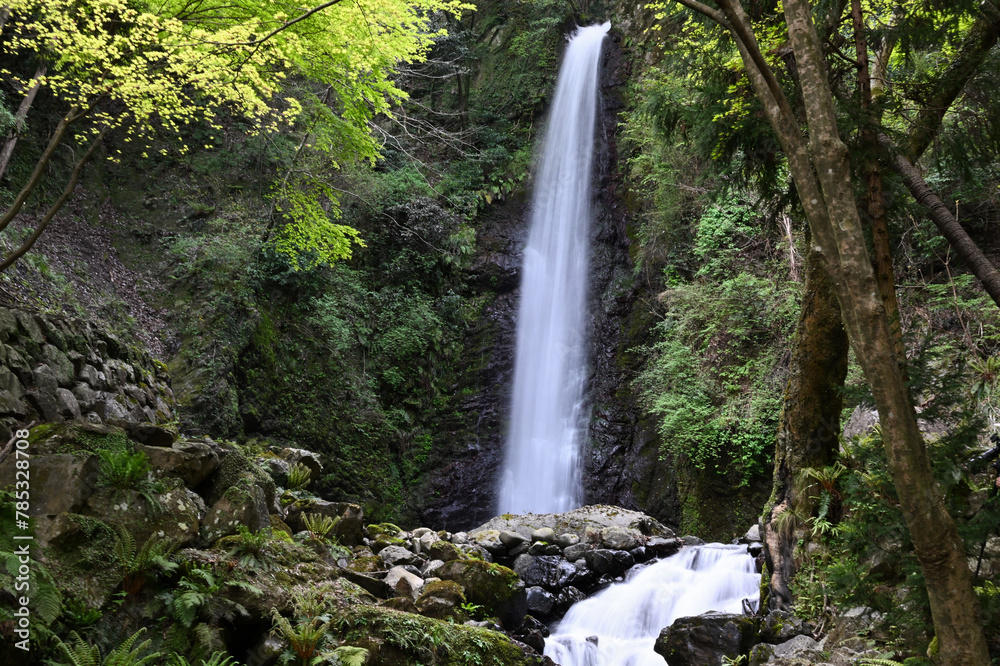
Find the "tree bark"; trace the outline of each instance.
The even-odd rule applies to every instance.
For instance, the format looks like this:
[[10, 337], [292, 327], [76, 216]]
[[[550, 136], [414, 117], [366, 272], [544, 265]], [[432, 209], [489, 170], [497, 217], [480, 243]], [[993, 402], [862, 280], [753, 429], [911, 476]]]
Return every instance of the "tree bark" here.
[[[40, 80], [44, 75], [46, 71], [46, 66], [42, 63], [36, 70], [29, 88], [21, 102], [15, 116], [18, 126], [23, 123], [40, 87]], [[0, 150], [0, 178], [4, 175], [11, 156], [18, 140], [18, 129], [16, 126], [14, 130], [4, 143], [2, 150]]]
[[807, 0], [785, 0], [783, 4], [788, 31], [799, 69], [809, 132], [809, 145], [815, 171], [829, 211], [828, 228], [818, 235], [821, 243], [832, 235], [835, 246], [823, 248], [841, 266], [838, 294], [851, 342], [870, 386], [880, 418], [889, 466], [918, 561], [924, 574], [942, 662], [957, 666], [985, 666], [990, 661], [963, 544], [954, 522], [944, 506], [918, 426], [910, 395], [899, 367], [885, 310], [877, 291], [875, 278], [866, 249], [852, 189], [847, 149], [839, 135], [831, 92]]
[[915, 166], [904, 156], [886, 135], [880, 133], [878, 140], [894, 171], [899, 174], [917, 202], [927, 209], [933, 222], [955, 250], [959, 257], [980, 281], [994, 302], [1000, 307], [1000, 271], [992, 264], [959, 223], [949, 209], [926, 183]]
[[55, 215], [62, 207], [72, 194], [80, 177], [83, 167], [90, 158], [108, 131], [108, 127], [104, 127], [94, 139], [82, 157], [77, 161], [61, 196], [51, 205], [31, 236], [27, 239], [13, 252], [0, 262], [0, 272], [4, 271], [30, 250], [49, 224]]
[[14, 201], [0, 219], [0, 231], [6, 228], [9, 224], [20, 211], [28, 197], [40, 181], [43, 174], [52, 156], [64, 137], [71, 123], [75, 121], [79, 116], [80, 111], [79, 107], [73, 107], [60, 121], [28, 180], [18, 194]]
[[[871, 228], [874, 254], [873, 261], [876, 279], [889, 322], [898, 361], [903, 369], [904, 378], [908, 379], [906, 368], [906, 353], [902, 331], [901, 318], [895, 286], [895, 281], [887, 218], [883, 201], [883, 185], [881, 169], [874, 158], [868, 158], [864, 167], [867, 184], [867, 194], [865, 200], [865, 218]], [[860, 137], [864, 144], [876, 145], [876, 133], [873, 126], [876, 119], [872, 115], [872, 86], [866, 35], [861, 0], [851, 0], [851, 11], [854, 32], [856, 57], [858, 65], [858, 87], [861, 107], [866, 119]]]
[[808, 130], [808, 145], [803, 140], [801, 131], [779, 86], [762, 55], [738, 0], [716, 0], [723, 14], [694, 0], [677, 0], [716, 20], [733, 34], [751, 82], [782, 145], [814, 239], [813, 250], [826, 258], [850, 340], [872, 391], [883, 430], [886, 453], [906, 524], [925, 578], [941, 660], [952, 666], [984, 666], [990, 662], [964, 549], [953, 520], [945, 509], [916, 420], [916, 415], [897, 360], [891, 332], [868, 253], [853, 192], [847, 149], [839, 135], [831, 89], [808, 0], [784, 0], [783, 5], [788, 33], [795, 56]]
[[770, 577], [770, 608], [786, 609], [793, 603], [789, 584], [797, 569], [794, 552], [798, 538], [788, 524], [779, 527], [779, 516], [786, 511], [803, 518], [812, 515], [815, 501], [796, 482], [798, 472], [808, 467], [821, 468], [835, 463], [839, 443], [842, 388], [847, 372], [848, 342], [834, 288], [821, 255], [811, 251], [806, 258], [806, 281], [776, 441], [772, 494], [764, 512], [765, 559]]

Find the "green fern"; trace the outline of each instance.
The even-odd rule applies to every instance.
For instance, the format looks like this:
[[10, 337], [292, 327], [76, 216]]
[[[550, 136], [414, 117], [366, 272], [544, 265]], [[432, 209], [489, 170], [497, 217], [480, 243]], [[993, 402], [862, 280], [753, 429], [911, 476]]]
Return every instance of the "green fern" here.
[[311, 480], [311, 470], [301, 463], [295, 463], [291, 468], [288, 474], [288, 489], [298, 490], [306, 488], [309, 484]]
[[275, 627], [288, 642], [292, 651], [298, 659], [301, 666], [309, 666], [320, 653], [320, 645], [332, 622], [321, 622], [320, 618], [315, 617], [297, 624], [293, 627], [289, 620], [281, 615], [277, 609], [272, 609], [272, 616], [275, 623]]
[[309, 513], [311, 514], [303, 514], [302, 520], [307, 530], [316, 537], [322, 539], [326, 537], [333, 529], [339, 521], [339, 518], [335, 519], [323, 514]]
[[900, 662], [882, 658], [865, 658], [858, 662], [859, 666], [904, 666], [903, 662]]
[[[158, 651], [142, 656], [142, 653], [149, 649], [151, 641], [147, 639], [138, 645], [134, 645], [139, 636], [145, 632], [145, 628], [141, 628], [112, 651], [102, 661], [99, 648], [88, 644], [75, 632], [70, 632], [69, 638], [73, 640], [70, 646], [57, 637], [57, 646], [69, 661], [71, 666], [146, 666], [162, 656]], [[66, 666], [58, 662], [47, 660], [48, 666]]]
[[252, 595], [258, 596], [263, 593], [258, 587], [244, 581], [221, 581], [207, 569], [195, 568], [188, 572], [178, 583], [175, 589], [161, 593], [159, 597], [166, 605], [175, 619], [188, 629], [192, 628], [197, 620], [201, 618], [214, 622], [221, 620], [233, 621], [237, 616], [247, 617], [248, 613], [243, 605], [219, 595], [227, 587], [239, 588]]
[[369, 655], [368, 650], [363, 648], [351, 646], [342, 646], [335, 649], [331, 654], [333, 663], [338, 666], [364, 666], [367, 662]]
[[136, 550], [134, 536], [123, 526], [119, 525], [116, 529], [116, 540], [113, 548], [113, 552], [123, 572], [123, 590], [130, 595], [138, 593], [146, 582], [148, 572], [155, 567], [167, 573], [177, 570], [178, 565], [169, 559], [179, 544], [171, 539], [153, 535], [143, 543], [142, 547]]

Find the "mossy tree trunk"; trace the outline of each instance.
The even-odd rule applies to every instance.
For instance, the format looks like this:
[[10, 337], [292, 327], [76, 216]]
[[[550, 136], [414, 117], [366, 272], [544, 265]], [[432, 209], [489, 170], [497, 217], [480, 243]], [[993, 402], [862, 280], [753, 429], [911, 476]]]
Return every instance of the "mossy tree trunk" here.
[[789, 583], [797, 570], [794, 555], [797, 538], [788, 517], [808, 517], [813, 511], [814, 500], [796, 481], [799, 471], [811, 467], [818, 468], [830, 465], [836, 460], [839, 438], [843, 386], [847, 371], [848, 341], [842, 322], [840, 307], [822, 257], [818, 252], [808, 252], [806, 259], [806, 276], [803, 299], [783, 402], [775, 451], [773, 489], [764, 513], [764, 529], [765, 557], [770, 578], [770, 604], [772, 608], [787, 608], [792, 601]]

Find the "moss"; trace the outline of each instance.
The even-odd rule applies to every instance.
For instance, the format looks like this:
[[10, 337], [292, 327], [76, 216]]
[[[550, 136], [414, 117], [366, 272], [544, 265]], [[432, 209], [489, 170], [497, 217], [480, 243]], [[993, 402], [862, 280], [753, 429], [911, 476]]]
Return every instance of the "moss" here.
[[375, 524], [371, 524], [366, 527], [366, 531], [369, 537], [374, 539], [382, 535], [384, 535], [395, 538], [402, 530], [396, 525], [392, 523], [379, 523]]
[[100, 608], [122, 580], [122, 574], [116, 561], [110, 559], [117, 539], [115, 530], [108, 524], [95, 518], [74, 514], [64, 514], [78, 528], [58, 541], [58, 545], [46, 548], [44, 554], [55, 582], [62, 592], [79, 600], [91, 608]]
[[527, 656], [503, 634], [476, 627], [468, 627], [382, 607], [359, 606], [336, 615], [331, 630], [344, 643], [368, 649], [370, 653], [368, 666], [413, 666], [430, 663], [451, 666], [467, 666], [472, 663], [487, 666], [526, 666], [541, 662]]

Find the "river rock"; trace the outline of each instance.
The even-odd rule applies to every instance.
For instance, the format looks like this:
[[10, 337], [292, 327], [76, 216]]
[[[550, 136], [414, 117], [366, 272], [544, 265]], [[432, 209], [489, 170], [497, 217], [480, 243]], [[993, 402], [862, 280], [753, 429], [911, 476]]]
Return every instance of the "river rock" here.
[[556, 534], [554, 530], [550, 527], [542, 527], [532, 531], [531, 536], [531, 542], [537, 542], [541, 541], [549, 543], [554, 542]]
[[822, 656], [819, 652], [821, 648], [820, 644], [809, 636], [799, 635], [783, 643], [774, 646], [773, 658], [792, 659], [803, 659], [810, 663], [817, 663], [823, 660]]
[[570, 533], [564, 533], [556, 536], [555, 542], [560, 548], [565, 549], [578, 544], [580, 542], [580, 538], [578, 535]]
[[444, 562], [460, 559], [465, 559], [463, 551], [459, 547], [454, 544], [444, 540], [440, 540], [431, 544], [426, 551], [430, 557], [436, 560], [446, 561]]
[[555, 556], [535, 556], [528, 554], [523, 554], [516, 559], [513, 566], [514, 570], [525, 584], [529, 586], [541, 586], [551, 590], [558, 590], [562, 585], [561, 581], [568, 581], [576, 572], [576, 567], [562, 558]]
[[510, 550], [528, 541], [528, 538], [512, 531], [504, 531], [499, 534], [499, 541]]
[[539, 586], [532, 586], [527, 588], [526, 592], [527, 596], [527, 606], [528, 612], [538, 618], [543, 619], [551, 615], [555, 607], [556, 601], [556, 597], [551, 593]]
[[442, 620], [452, 619], [458, 621], [462, 619], [462, 605], [467, 602], [461, 585], [453, 581], [447, 580], [439, 580], [425, 585], [415, 603], [417, 611], [422, 615]]
[[612, 573], [617, 570], [617, 563], [615, 551], [607, 549], [598, 549], [588, 551], [585, 555], [585, 560], [589, 569], [600, 575]]
[[566, 548], [563, 552], [564, 557], [569, 561], [574, 562], [584, 556], [591, 548], [588, 544], [579, 543], [578, 544], [572, 545]]
[[173, 447], [167, 448], [156, 446], [141, 446], [140, 450], [146, 454], [155, 473], [160, 476], [175, 476], [179, 478], [190, 488], [196, 487], [218, 468], [219, 462], [217, 454], [208, 446], [199, 442], [186, 441], [175, 443]]
[[574, 586], [570, 585], [560, 590], [556, 598], [556, 611], [561, 613], [566, 611], [574, 604], [586, 599], [586, 595], [581, 590]]
[[387, 546], [379, 551], [378, 554], [385, 563], [387, 567], [393, 567], [405, 564], [412, 564], [419, 561], [419, 558], [413, 553], [407, 549], [399, 546]]
[[364, 540], [364, 519], [362, 507], [358, 504], [348, 503], [340, 503], [345, 505], [331, 533], [341, 545], [351, 548], [362, 544]]
[[483, 606], [489, 614], [497, 617], [506, 629], [516, 629], [523, 621], [527, 608], [527, 598], [524, 584], [514, 571], [502, 566], [478, 560], [456, 560], [445, 564], [436, 573], [442, 580], [452, 580], [462, 585], [468, 602]]
[[669, 627], [662, 630], [654, 646], [655, 652], [663, 657], [670, 666], [722, 666], [724, 658], [733, 659], [749, 652], [757, 635], [753, 619], [739, 615], [720, 613], [708, 613], [698, 616], [679, 618]]
[[610, 527], [601, 531], [601, 542], [607, 548], [612, 550], [623, 551], [631, 550], [637, 546], [637, 540], [628, 530], [620, 527]]
[[678, 552], [683, 545], [683, 540], [676, 538], [670, 538], [652, 537], [646, 542], [646, 547], [652, 550], [660, 557], [668, 557]]
[[397, 595], [410, 598], [415, 600], [419, 595], [421, 589], [424, 585], [424, 580], [419, 576], [412, 573], [401, 566], [394, 566], [387, 572], [384, 582], [388, 585], [395, 591]]
[[594, 535], [599, 535], [604, 528], [615, 527], [627, 528], [637, 535], [671, 538], [675, 536], [670, 529], [643, 513], [608, 505], [590, 505], [569, 512], [549, 514], [526, 514], [522, 515], [506, 514], [496, 517], [479, 527], [469, 531], [474, 535], [481, 532], [493, 532], [498, 536], [501, 531], [516, 532], [524, 536], [530, 536], [534, 530], [547, 527], [552, 529], [557, 534], [576, 534], [583, 543], [587, 541], [586, 533], [588, 527]]

